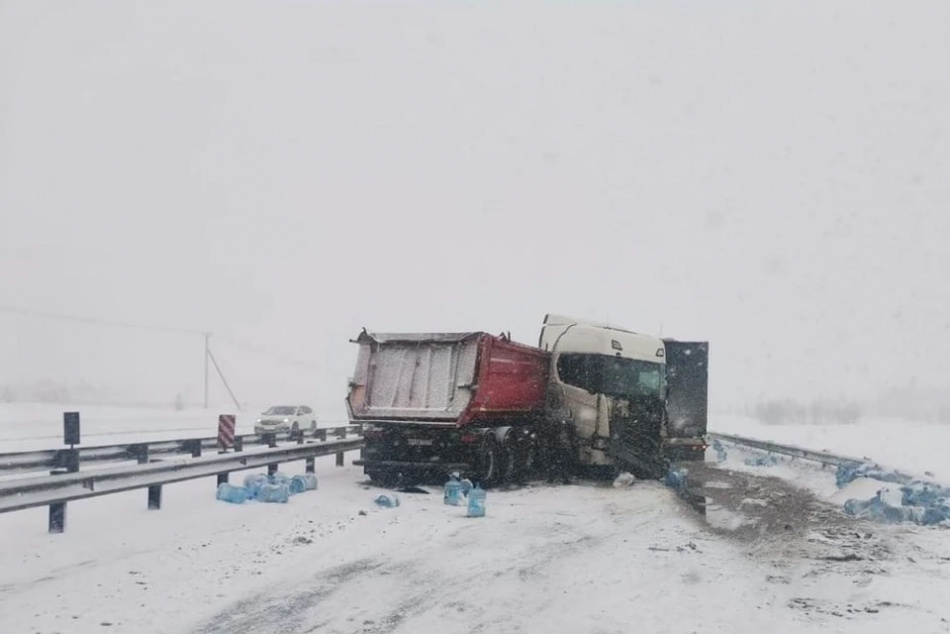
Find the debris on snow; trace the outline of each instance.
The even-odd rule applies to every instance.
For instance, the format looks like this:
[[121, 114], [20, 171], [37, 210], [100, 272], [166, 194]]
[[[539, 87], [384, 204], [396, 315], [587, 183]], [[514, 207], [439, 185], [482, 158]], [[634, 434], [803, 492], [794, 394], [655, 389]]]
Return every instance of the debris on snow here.
[[616, 488], [620, 488], [632, 486], [636, 481], [636, 477], [632, 473], [626, 472], [622, 472], [617, 476], [613, 482], [613, 486]]

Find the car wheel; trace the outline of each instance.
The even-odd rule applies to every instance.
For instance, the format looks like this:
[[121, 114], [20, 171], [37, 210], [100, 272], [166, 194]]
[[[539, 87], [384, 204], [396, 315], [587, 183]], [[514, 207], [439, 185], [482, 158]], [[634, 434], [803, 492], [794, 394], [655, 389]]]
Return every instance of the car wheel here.
[[296, 421], [292, 425], [290, 434], [291, 433], [292, 437], [296, 437], [299, 435], [300, 431], [299, 425]]

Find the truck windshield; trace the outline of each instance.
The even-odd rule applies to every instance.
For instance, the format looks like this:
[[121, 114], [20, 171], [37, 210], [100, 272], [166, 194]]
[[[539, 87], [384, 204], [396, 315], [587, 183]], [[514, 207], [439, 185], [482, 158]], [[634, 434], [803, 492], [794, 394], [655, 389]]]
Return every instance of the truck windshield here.
[[559, 356], [557, 364], [558, 375], [564, 383], [584, 389], [591, 393], [630, 399], [651, 396], [660, 399], [665, 398], [665, 366], [658, 363], [604, 355], [567, 353]]

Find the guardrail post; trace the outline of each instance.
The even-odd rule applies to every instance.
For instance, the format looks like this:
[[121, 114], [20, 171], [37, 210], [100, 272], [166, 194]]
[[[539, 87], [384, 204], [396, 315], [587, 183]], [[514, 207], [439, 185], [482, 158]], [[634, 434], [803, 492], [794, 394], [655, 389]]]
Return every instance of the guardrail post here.
[[268, 475], [273, 475], [277, 473], [279, 465], [275, 463], [272, 463], [267, 465], [267, 471]]
[[275, 448], [277, 445], [277, 437], [276, 433], [272, 432], [262, 434], [262, 443], [267, 445], [270, 448]]
[[327, 439], [327, 431], [324, 427], [324, 429], [318, 429], [315, 434], [315, 438], [316, 438], [322, 441], [326, 441]]
[[[66, 501], [49, 505], [48, 524], [48, 532], [52, 534], [64, 533], [66, 521]], [[70, 472], [66, 469], [55, 469], [49, 472], [51, 476], [60, 475]]]
[[[336, 467], [344, 467], [344, 452], [336, 452]], [[347, 431], [347, 427], [341, 427], [336, 430], [335, 435], [337, 438], [344, 439], [346, 438]]]
[[160, 510], [162, 499], [162, 485], [153, 485], [148, 487], [148, 510]]
[[305, 472], [309, 474], [315, 473], [315, 459], [312, 457], [306, 459], [306, 463]]
[[[62, 470], [61, 473], [74, 473], [79, 471], [79, 461], [80, 457], [78, 449], [71, 448], [57, 450], [54, 456], [53, 465], [56, 470]], [[57, 475], [57, 472], [51, 472], [52, 475]]]
[[49, 505], [48, 532], [54, 534], [64, 532], [66, 516], [66, 502]]
[[217, 485], [226, 484], [229, 482], [229, 473], [223, 473], [217, 474]]
[[243, 452], [243, 436], [236, 436], [234, 443], [234, 452]]
[[147, 464], [149, 461], [149, 445], [145, 442], [140, 444], [134, 444], [129, 446], [127, 451], [128, 451], [130, 457], [136, 460], [138, 464]]
[[200, 439], [191, 439], [184, 441], [183, 448], [185, 452], [190, 452], [193, 458], [201, 457], [202, 453], [202, 444]]

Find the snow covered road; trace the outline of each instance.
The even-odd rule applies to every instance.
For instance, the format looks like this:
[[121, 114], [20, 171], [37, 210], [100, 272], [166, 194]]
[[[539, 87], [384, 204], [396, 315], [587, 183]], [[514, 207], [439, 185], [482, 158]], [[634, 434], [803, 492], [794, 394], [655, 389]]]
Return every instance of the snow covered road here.
[[[650, 481], [619, 489], [582, 482], [564, 487], [541, 485], [489, 493], [487, 518], [467, 519], [462, 508], [443, 506], [440, 494], [400, 494], [400, 508], [378, 509], [371, 500], [380, 490], [366, 485], [358, 467], [335, 468], [330, 460], [317, 461], [321, 489], [294, 497], [289, 505], [228, 505], [213, 501], [213, 480], [167, 486], [163, 511], [145, 511], [144, 491], [70, 504], [68, 532], [54, 537], [43, 532], [45, 509], [0, 516], [0, 632], [84, 633], [401, 632], [450, 634], [454, 632], [803, 632], [818, 627], [834, 632], [950, 631], [943, 595], [950, 584], [950, 551], [945, 544], [947, 532], [936, 529], [870, 526], [849, 520], [782, 481], [708, 468], [706, 493], [729, 492], [712, 501], [710, 518], [738, 517], [733, 526], [709, 525], [668, 490]], [[791, 514], [792, 530], [778, 530], [771, 520], [751, 531], [748, 522], [759, 522], [749, 504]], [[803, 505], [820, 513], [802, 513]]]

